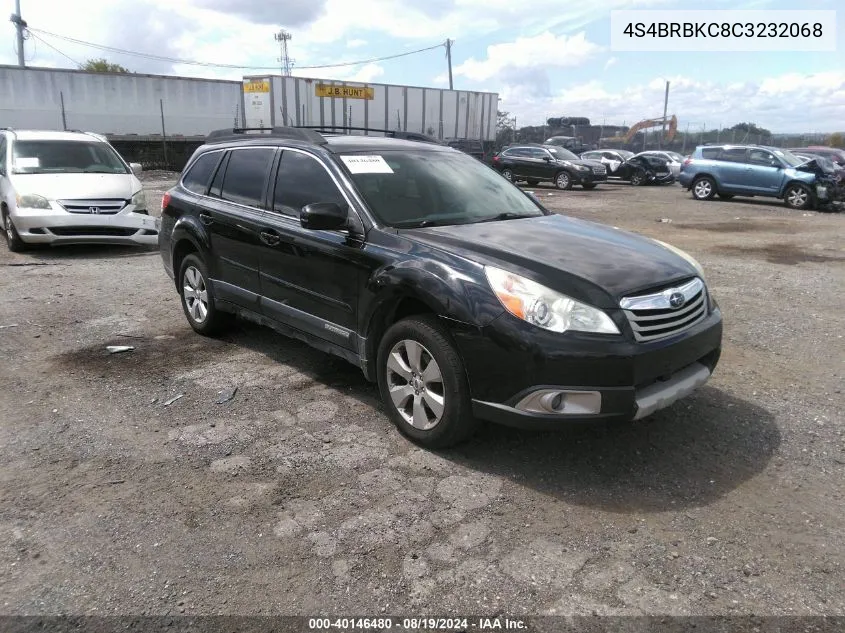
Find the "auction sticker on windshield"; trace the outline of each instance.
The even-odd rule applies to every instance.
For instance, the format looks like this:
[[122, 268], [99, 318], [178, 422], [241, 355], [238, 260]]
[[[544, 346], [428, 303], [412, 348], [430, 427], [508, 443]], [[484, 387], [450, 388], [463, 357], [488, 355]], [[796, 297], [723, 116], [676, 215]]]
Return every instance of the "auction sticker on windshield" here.
[[352, 174], [373, 173], [395, 173], [381, 155], [355, 155], [353, 156], [341, 156], [341, 159]]

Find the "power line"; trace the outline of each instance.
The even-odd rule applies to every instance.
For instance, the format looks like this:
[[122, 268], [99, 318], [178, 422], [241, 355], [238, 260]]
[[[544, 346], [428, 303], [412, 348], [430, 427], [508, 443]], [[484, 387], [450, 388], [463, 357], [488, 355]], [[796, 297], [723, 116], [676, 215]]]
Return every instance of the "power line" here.
[[44, 44], [67, 59], [75, 65], [81, 68], [83, 64], [81, 64], [45, 40], [34, 33], [31, 33], [32, 37]]
[[[179, 64], [240, 70], [277, 70], [277, 67], [236, 65], [232, 64], [223, 64], [183, 59], [128, 50], [89, 42], [35, 28], [29, 27], [29, 31], [80, 45], [114, 53]], [[440, 48], [445, 44], [441, 43], [436, 45], [420, 49], [387, 56], [363, 60], [308, 66], [298, 66], [299, 69], [320, 69], [344, 67], [360, 65], [399, 58]]]

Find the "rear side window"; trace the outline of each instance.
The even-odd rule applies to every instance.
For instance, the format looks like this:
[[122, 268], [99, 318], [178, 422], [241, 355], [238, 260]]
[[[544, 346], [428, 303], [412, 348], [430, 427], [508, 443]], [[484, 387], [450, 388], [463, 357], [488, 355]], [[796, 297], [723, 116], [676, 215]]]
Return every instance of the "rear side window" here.
[[721, 148], [715, 147], [711, 147], [707, 148], [703, 148], [701, 152], [702, 158], [707, 159], [714, 160], [719, 158], [721, 152]]
[[204, 154], [197, 159], [187, 172], [183, 178], [183, 186], [194, 193], [201, 194], [205, 194], [207, 190], [210, 178], [215, 169], [222, 153], [217, 152], [213, 152]]
[[273, 211], [298, 217], [302, 208], [309, 204], [321, 202], [333, 202], [342, 206], [347, 203], [328, 172], [315, 158], [299, 152], [285, 150], [280, 161], [276, 179], [273, 197]]
[[746, 162], [746, 152], [745, 148], [730, 148], [722, 150], [719, 156], [719, 160], [730, 162], [742, 163]]
[[267, 175], [274, 156], [274, 150], [267, 148], [249, 148], [232, 151], [227, 165], [221, 192], [221, 199], [248, 206], [260, 207]]

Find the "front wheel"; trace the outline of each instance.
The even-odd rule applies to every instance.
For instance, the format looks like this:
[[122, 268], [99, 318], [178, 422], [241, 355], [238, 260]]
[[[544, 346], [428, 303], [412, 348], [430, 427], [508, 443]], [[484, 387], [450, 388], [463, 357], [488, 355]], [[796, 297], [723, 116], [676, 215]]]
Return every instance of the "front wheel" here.
[[2, 222], [3, 230], [7, 246], [10, 252], [22, 252], [27, 249], [27, 245], [21, 238], [13, 224], [7, 210], [3, 209], [0, 219]]
[[462, 361], [446, 330], [436, 317], [427, 315], [407, 318], [396, 323], [387, 330], [379, 345], [377, 375], [380, 391], [389, 416], [400, 432], [418, 444], [428, 448], [445, 448], [466, 440], [474, 433], [479, 424], [472, 414], [470, 393]]
[[570, 190], [572, 187], [572, 180], [570, 175], [567, 171], [562, 171], [556, 175], [555, 180], [555, 185], [558, 189], [563, 190]]
[[180, 268], [179, 277], [179, 290], [183, 310], [190, 325], [196, 332], [208, 336], [215, 334], [223, 330], [231, 322], [231, 315], [218, 310], [215, 304], [215, 298], [209, 282], [209, 275], [204, 261], [196, 254], [190, 254], [184, 258]]
[[795, 184], [789, 186], [785, 192], [784, 199], [787, 206], [797, 210], [803, 210], [811, 207], [813, 202], [811, 193], [809, 189], [803, 185]]
[[645, 184], [649, 179], [648, 175], [644, 171], [640, 170], [636, 170], [632, 175], [630, 181], [632, 186], [641, 186]]
[[699, 200], [711, 200], [716, 194], [716, 188], [715, 183], [711, 177], [700, 177], [693, 182], [692, 187], [692, 194], [694, 199]]

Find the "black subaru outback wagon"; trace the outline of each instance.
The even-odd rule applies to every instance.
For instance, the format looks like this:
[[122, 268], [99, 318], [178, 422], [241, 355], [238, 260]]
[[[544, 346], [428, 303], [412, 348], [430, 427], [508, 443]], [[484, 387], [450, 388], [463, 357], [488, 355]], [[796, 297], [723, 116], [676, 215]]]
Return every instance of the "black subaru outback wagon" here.
[[722, 327], [720, 310], [707, 289], [700, 266], [691, 257], [669, 245], [612, 228], [555, 214], [475, 158], [444, 146], [381, 137], [337, 135], [293, 128], [275, 128], [271, 133], [251, 134], [236, 130], [214, 133], [190, 160], [179, 183], [163, 197], [160, 244], [165, 269], [174, 279], [189, 325], [202, 335], [220, 331], [234, 314], [254, 320], [359, 365], [368, 379], [377, 381], [389, 415], [402, 432], [426, 447], [446, 447], [470, 436], [480, 418], [523, 427], [556, 427], [566, 423], [640, 419], [686, 395], [710, 379], [720, 354]]

